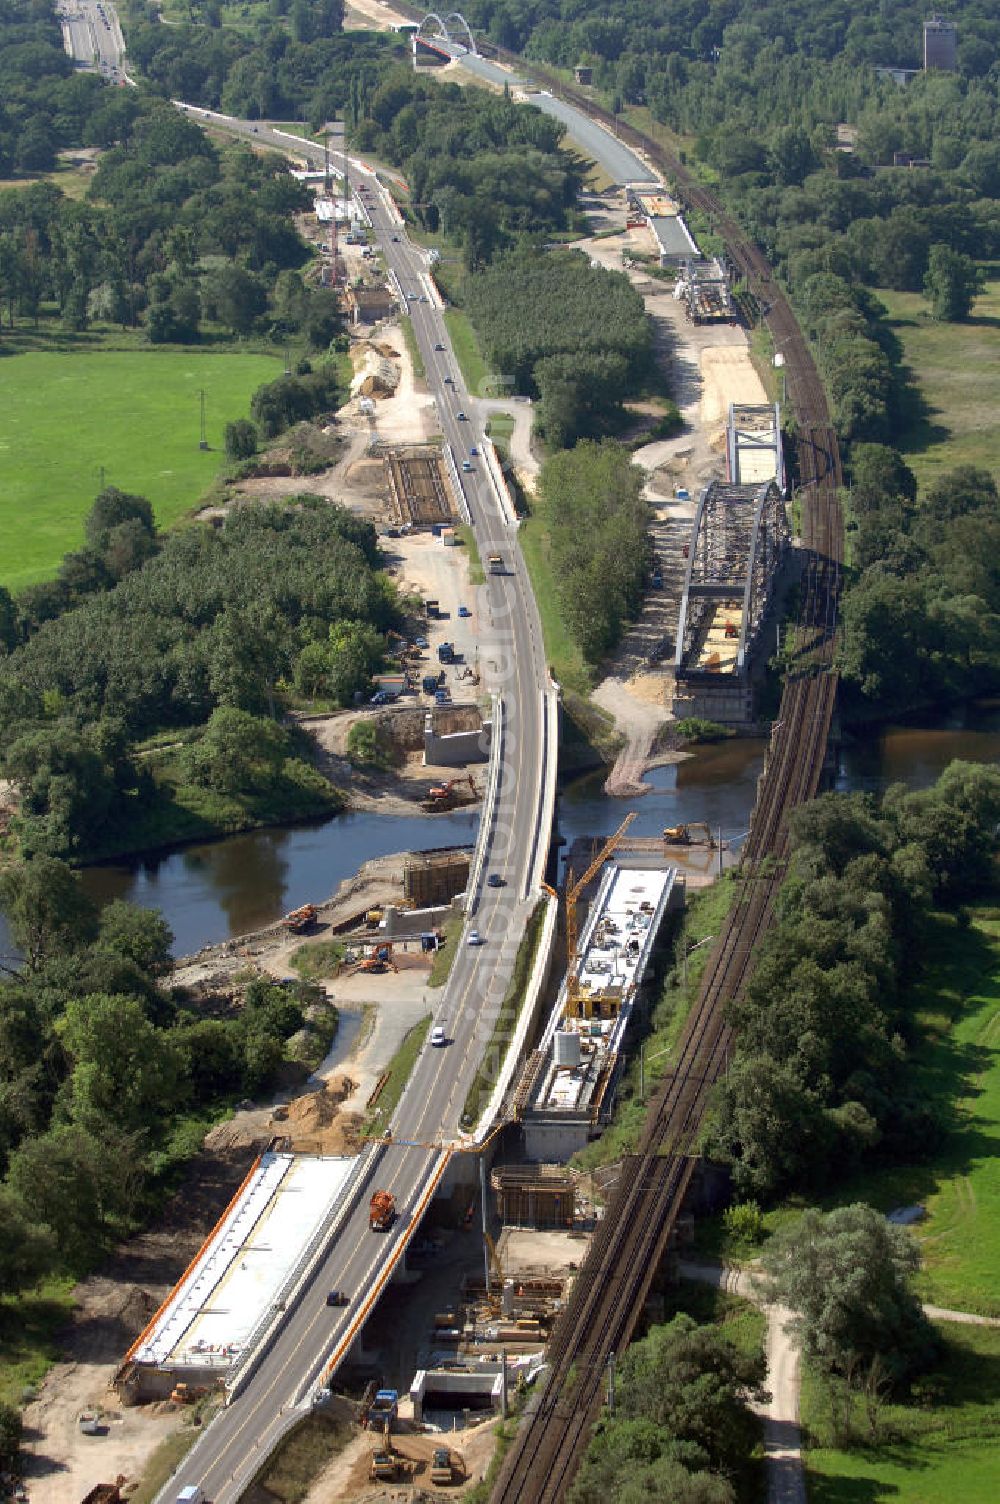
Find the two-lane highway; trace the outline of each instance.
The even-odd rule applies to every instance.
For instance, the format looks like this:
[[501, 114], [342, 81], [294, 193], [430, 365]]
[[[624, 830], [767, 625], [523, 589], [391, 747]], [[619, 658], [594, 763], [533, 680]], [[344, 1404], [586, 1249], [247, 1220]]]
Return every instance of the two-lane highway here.
[[[492, 1035], [536, 893], [531, 889], [537, 843], [549, 837], [538, 825], [547, 759], [556, 756], [544, 737], [543, 695], [548, 683], [539, 617], [519, 552], [516, 529], [508, 527], [481, 459], [470, 454], [484, 439], [475, 402], [465, 387], [441, 313], [427, 295], [425, 254], [410, 243], [384, 190], [356, 163], [351, 173], [365, 181], [367, 206], [377, 240], [406, 300], [445, 438], [452, 447], [481, 559], [500, 554], [506, 573], [487, 574], [478, 599], [479, 649], [485, 688], [500, 691], [503, 703], [503, 750], [499, 769], [496, 808], [477, 891], [469, 895], [468, 914], [484, 943], [470, 946], [465, 935], [433, 1016], [449, 1040], [443, 1048], [425, 1045], [392, 1123], [393, 1142], [372, 1146], [366, 1153], [355, 1206], [299, 1296], [285, 1313], [275, 1313], [276, 1329], [255, 1372], [205, 1432], [159, 1499], [167, 1504], [182, 1484], [199, 1483], [213, 1504], [235, 1504], [282, 1437], [310, 1403], [320, 1380], [346, 1353], [390, 1277], [447, 1161], [446, 1146], [458, 1142], [466, 1095]], [[390, 1233], [369, 1230], [368, 1202], [375, 1187], [391, 1190], [400, 1213]], [[243, 126], [243, 131], [288, 150], [289, 140], [268, 128]], [[347, 1308], [327, 1307], [326, 1296], [332, 1288], [349, 1292]], [[322, 149], [303, 143], [305, 156], [322, 161]], [[463, 458], [474, 467], [463, 473]]]

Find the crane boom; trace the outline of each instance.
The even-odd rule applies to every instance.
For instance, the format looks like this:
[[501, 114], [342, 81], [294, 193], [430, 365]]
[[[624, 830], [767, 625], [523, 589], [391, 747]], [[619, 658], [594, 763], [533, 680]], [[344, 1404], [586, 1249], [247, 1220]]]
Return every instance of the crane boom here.
[[566, 1013], [571, 1010], [577, 989], [577, 945], [578, 941], [577, 902], [579, 895], [621, 843], [628, 829], [637, 816], [634, 811], [628, 814], [614, 833], [604, 844], [578, 880], [568, 871], [565, 889], [567, 949]]

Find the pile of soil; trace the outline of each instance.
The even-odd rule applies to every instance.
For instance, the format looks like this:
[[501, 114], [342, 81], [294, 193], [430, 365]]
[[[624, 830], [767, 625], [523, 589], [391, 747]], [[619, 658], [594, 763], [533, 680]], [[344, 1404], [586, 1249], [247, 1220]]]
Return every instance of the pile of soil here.
[[357, 1153], [361, 1146], [363, 1120], [360, 1114], [342, 1111], [342, 1106], [355, 1089], [355, 1083], [346, 1075], [336, 1075], [321, 1089], [293, 1099], [272, 1118], [273, 1131], [287, 1138], [295, 1152], [334, 1155]]

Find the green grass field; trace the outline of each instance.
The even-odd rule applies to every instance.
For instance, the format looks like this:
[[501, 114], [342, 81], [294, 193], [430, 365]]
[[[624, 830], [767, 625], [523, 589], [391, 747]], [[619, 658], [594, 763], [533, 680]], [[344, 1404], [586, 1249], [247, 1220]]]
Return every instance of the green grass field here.
[[[880, 1420], [880, 1434], [876, 1444], [858, 1444], [847, 1450], [832, 1444], [828, 1403], [822, 1383], [806, 1368], [803, 1375], [800, 1417], [813, 1443], [805, 1453], [809, 1504], [957, 1504], [992, 1504], [997, 1497], [1000, 1469], [1000, 1330], [949, 1325], [938, 1328], [945, 1344], [943, 1360], [930, 1381], [933, 1394], [925, 1404], [886, 1405]], [[861, 1434], [867, 1430], [862, 1404], [858, 1400], [852, 1426]]]
[[[102, 467], [105, 483], [148, 496], [161, 527], [170, 524], [194, 505], [224, 461], [223, 440], [225, 423], [248, 413], [250, 396], [258, 386], [282, 373], [281, 361], [267, 355], [146, 350], [137, 352], [56, 353], [28, 352], [0, 360], [0, 407], [5, 415], [0, 446], [0, 527], [5, 543], [0, 564], [0, 583], [15, 589], [53, 575], [64, 553], [83, 545], [82, 521], [101, 487]], [[199, 449], [199, 390], [206, 393], [207, 452]]]
[[908, 381], [920, 394], [924, 411], [918, 418], [891, 440], [901, 451], [922, 485], [932, 482], [945, 471], [966, 463], [1000, 472], [1000, 278], [991, 278], [974, 306], [972, 318], [965, 324], [937, 323], [929, 317], [925, 298], [920, 294], [877, 290], [877, 296], [889, 308], [889, 326], [902, 344]]
[[459, 310], [450, 307], [444, 314], [445, 324], [468, 391], [472, 396], [485, 396], [490, 394], [487, 390], [489, 371], [481, 351], [476, 333], [467, 315]]

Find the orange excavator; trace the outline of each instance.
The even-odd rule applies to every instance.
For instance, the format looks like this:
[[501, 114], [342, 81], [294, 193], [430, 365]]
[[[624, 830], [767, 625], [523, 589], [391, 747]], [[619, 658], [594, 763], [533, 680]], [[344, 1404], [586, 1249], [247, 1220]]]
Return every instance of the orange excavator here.
[[303, 933], [314, 925], [317, 919], [317, 909], [315, 905], [310, 903], [302, 906], [288, 913], [282, 921], [284, 928], [295, 934]]
[[421, 801], [421, 808], [430, 812], [449, 810], [460, 802], [459, 792], [464, 784], [468, 783], [471, 793], [471, 799], [461, 798], [463, 803], [472, 802], [479, 794], [474, 778], [470, 774], [449, 781], [443, 785], [431, 787], [426, 798]]
[[372, 954], [361, 959], [354, 967], [350, 975], [362, 974], [377, 974], [390, 970], [398, 973], [398, 968], [393, 958], [392, 944], [383, 944], [376, 947]]

